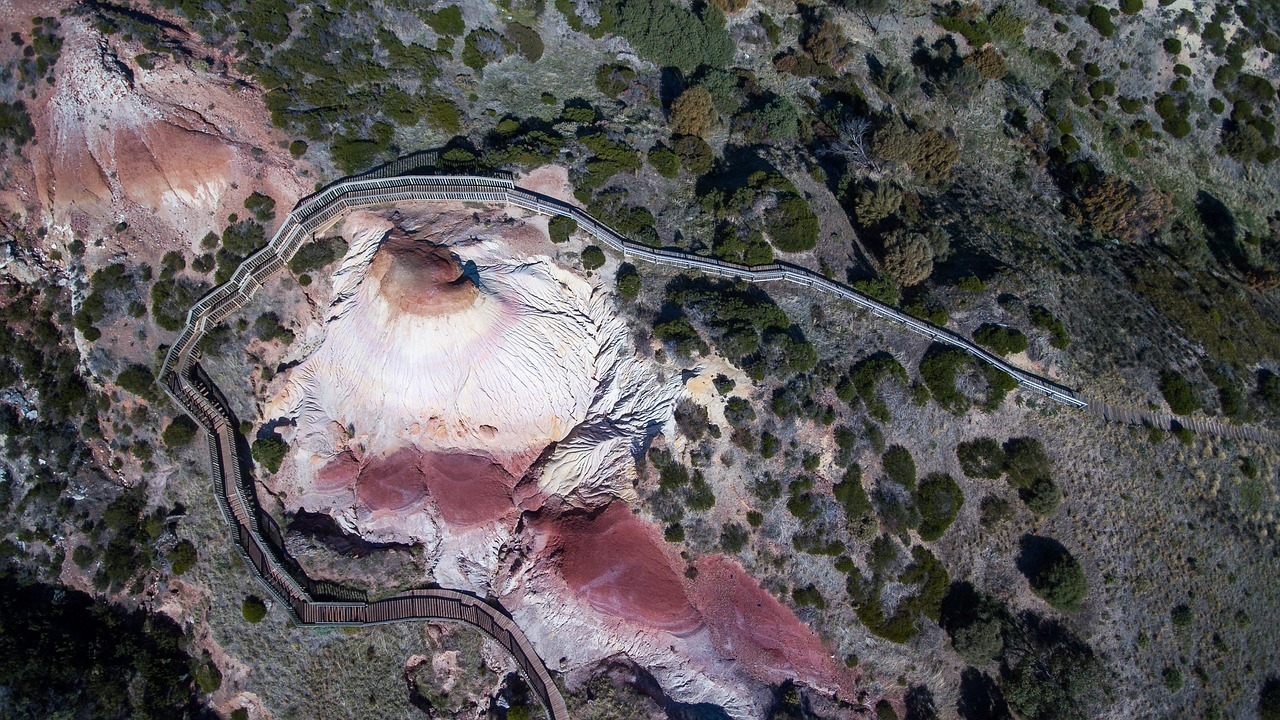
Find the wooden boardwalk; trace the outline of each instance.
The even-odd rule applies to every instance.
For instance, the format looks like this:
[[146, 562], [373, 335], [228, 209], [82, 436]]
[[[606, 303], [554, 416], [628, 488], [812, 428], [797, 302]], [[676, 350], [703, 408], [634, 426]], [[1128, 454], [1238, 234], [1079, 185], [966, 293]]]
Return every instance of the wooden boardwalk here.
[[839, 298], [936, 342], [959, 348], [1011, 375], [1022, 388], [1110, 421], [1211, 434], [1229, 438], [1275, 444], [1279, 439], [1270, 432], [1089, 401], [1068, 388], [1016, 366], [953, 331], [919, 319], [848, 286], [788, 262], [751, 266], [634, 243], [573, 205], [517, 187], [511, 179], [464, 175], [398, 175], [423, 165], [422, 158], [414, 155], [363, 176], [340, 181], [297, 203], [267, 245], [244, 261], [227, 281], [199, 300], [188, 312], [186, 325], [169, 349], [158, 378], [173, 399], [206, 429], [216, 496], [239, 550], [260, 584], [286, 608], [296, 623], [307, 625], [366, 625], [411, 620], [448, 620], [478, 627], [508, 649], [553, 720], [570, 717], [558, 688], [524, 634], [501, 609], [467, 593], [445, 589], [416, 590], [387, 600], [368, 603], [362, 591], [310, 578], [285, 551], [282, 531], [258, 503], [250, 469], [242, 456], [243, 440], [237, 436], [238, 424], [221, 393], [199, 366], [198, 343], [205, 333], [243, 307], [274, 273], [281, 272], [300, 247], [353, 210], [415, 201], [462, 201], [511, 204], [541, 214], [573, 218], [583, 231], [626, 256], [652, 263], [750, 282], [787, 281]]

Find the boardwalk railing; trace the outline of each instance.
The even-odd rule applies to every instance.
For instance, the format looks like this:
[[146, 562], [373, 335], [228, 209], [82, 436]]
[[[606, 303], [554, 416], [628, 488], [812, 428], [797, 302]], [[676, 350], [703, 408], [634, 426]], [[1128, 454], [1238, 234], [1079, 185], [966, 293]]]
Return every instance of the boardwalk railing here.
[[[499, 608], [464, 592], [444, 589], [417, 590], [378, 602], [367, 602], [361, 591], [309, 578], [285, 550], [281, 529], [257, 502], [252, 476], [240, 455], [234, 416], [217, 388], [199, 366], [198, 340], [210, 329], [246, 305], [269, 278], [283, 269], [302, 245], [352, 210], [405, 202], [443, 200], [509, 204], [540, 214], [573, 218], [584, 232], [628, 257], [667, 266], [753, 282], [786, 281], [840, 297], [927, 338], [960, 349], [1012, 376], [1020, 386], [1071, 407], [1086, 408], [1091, 404], [1070, 389], [1008, 363], [955, 332], [914, 317], [846, 285], [790, 263], [750, 266], [634, 243], [575, 206], [517, 187], [511, 179], [468, 175], [395, 175], [421, 166], [430, 158], [414, 156], [362, 176], [336, 183], [297, 203], [268, 244], [245, 260], [227, 282], [210, 291], [188, 311], [186, 325], [168, 351], [158, 378], [171, 397], [206, 429], [217, 501], [231, 528], [239, 552], [254, 571], [255, 579], [286, 608], [295, 622], [305, 625], [364, 625], [423, 619], [456, 621], [479, 627], [510, 651], [553, 720], [568, 719], [566, 706], [550, 675], [523, 633]], [[1176, 419], [1174, 425], [1241, 438], [1276, 441], [1269, 433], [1252, 429], [1225, 429], [1208, 422]], [[1088, 409], [1107, 419], [1124, 419], [1124, 412], [1103, 404]], [[1163, 418], [1142, 418], [1149, 423]]]

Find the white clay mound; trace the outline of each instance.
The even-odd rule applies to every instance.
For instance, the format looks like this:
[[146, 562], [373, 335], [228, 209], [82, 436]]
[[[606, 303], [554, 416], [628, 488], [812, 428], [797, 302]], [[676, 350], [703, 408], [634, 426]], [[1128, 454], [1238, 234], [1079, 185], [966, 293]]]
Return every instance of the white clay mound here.
[[[296, 506], [332, 512], [363, 533], [431, 538], [417, 517], [394, 533], [392, 516], [411, 517], [433, 504], [424, 494], [407, 493], [381, 503], [362, 502], [355, 478], [372, 462], [412, 448], [430, 457], [485, 456], [517, 480], [551, 443], [557, 443], [538, 478], [538, 491], [588, 505], [610, 497], [631, 498], [634, 453], [646, 437], [669, 422], [680, 385], [659, 382], [653, 370], [634, 357], [629, 333], [605, 292], [542, 256], [522, 257], [503, 238], [507, 226], [475, 226], [469, 214], [423, 216], [421, 228], [401, 219], [397, 228], [384, 218], [361, 212], [348, 218], [345, 233], [352, 247], [334, 277], [335, 299], [327, 312], [324, 338], [312, 354], [292, 371], [285, 389], [268, 410], [269, 417], [292, 417], [297, 428], [292, 445]], [[406, 459], [390, 465], [403, 475]]]

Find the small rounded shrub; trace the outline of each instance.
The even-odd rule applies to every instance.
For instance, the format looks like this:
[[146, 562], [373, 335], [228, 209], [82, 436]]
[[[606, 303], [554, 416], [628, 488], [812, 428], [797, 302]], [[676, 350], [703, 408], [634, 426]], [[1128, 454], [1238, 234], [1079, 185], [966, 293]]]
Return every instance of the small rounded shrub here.
[[267, 613], [267, 607], [262, 599], [255, 596], [246, 596], [242, 603], [242, 614], [245, 620], [251, 623], [257, 623], [262, 621], [265, 617]]

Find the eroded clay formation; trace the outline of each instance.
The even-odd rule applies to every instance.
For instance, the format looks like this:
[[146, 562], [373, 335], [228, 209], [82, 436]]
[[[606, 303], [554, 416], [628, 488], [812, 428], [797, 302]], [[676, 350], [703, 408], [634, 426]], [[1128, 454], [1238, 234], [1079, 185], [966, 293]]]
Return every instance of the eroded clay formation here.
[[553, 262], [543, 226], [513, 210], [434, 204], [351, 214], [340, 227], [351, 248], [332, 277], [333, 299], [267, 412], [290, 441], [291, 454], [273, 482], [289, 509], [328, 513], [348, 531], [373, 541], [421, 544], [429, 557], [433, 581], [501, 599], [552, 670], [587, 671], [622, 653], [652, 673], [674, 700], [721, 704], [733, 717], [757, 717], [768, 698], [768, 685], [794, 678], [845, 695], [853, 679], [835, 668], [829, 652], [804, 624], [729, 559], [713, 556], [699, 561], [697, 578], [691, 581], [654, 526], [633, 513], [637, 457], [656, 433], [673, 431], [672, 411], [684, 388], [635, 354], [631, 334], [617, 313], [608, 290]]

